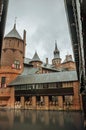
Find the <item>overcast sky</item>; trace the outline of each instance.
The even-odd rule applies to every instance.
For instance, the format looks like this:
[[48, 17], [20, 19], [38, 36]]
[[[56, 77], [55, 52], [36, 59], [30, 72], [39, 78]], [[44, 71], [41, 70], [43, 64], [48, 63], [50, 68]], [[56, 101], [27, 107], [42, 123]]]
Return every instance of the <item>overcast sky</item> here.
[[31, 58], [32, 58], [36, 50], [41, 60], [45, 61], [46, 56], [47, 58], [48, 56], [49, 60], [50, 63], [52, 58], [53, 60], [53, 53], [55, 46], [55, 40], [57, 40], [57, 45], [60, 52], [60, 57], [64, 60], [66, 54], [72, 54], [71, 40], [70, 39], [67, 21], [64, 4], [64, 0], [9, 0], [8, 12], [7, 17], [6, 27], [5, 34], [7, 34], [13, 27], [15, 19], [15, 17], [17, 17], [16, 24], [17, 22], [17, 27], [16, 25], [17, 30], [22, 37], [24, 28], [27, 32], [27, 36], [26, 41], [27, 44], [26, 49], [26, 57]]

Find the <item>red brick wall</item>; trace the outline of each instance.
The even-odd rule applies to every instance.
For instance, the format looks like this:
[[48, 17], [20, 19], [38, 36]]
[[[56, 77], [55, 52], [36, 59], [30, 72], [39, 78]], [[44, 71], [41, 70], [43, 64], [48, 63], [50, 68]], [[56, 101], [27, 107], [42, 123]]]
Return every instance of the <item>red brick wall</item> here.
[[80, 96], [79, 86], [79, 82], [77, 81], [78, 82], [73, 82], [74, 95], [73, 99], [73, 103], [76, 110], [78, 110], [82, 109], [81, 94]]
[[32, 64], [34, 68], [39, 68], [41, 66], [42, 62], [37, 61], [33, 61]]
[[12, 81], [20, 74], [22, 74], [20, 73], [24, 70], [22, 69], [19, 70], [15, 69], [10, 68], [12, 67], [6, 66], [5, 67], [1, 67], [0, 70], [0, 84], [1, 82], [1, 77], [6, 77], [6, 84], [8, 84]]
[[62, 63], [60, 67], [66, 69], [71, 70], [75, 70], [76, 69], [75, 62], [71, 62], [70, 60], [70, 62]]
[[61, 64], [61, 59], [60, 58], [58, 59], [53, 59], [52, 62], [52, 66], [53, 64], [55, 68], [58, 68]]
[[[14, 80], [20, 73], [21, 75], [22, 69], [20, 70], [12, 69], [11, 67], [7, 66], [4, 67], [1, 67], [0, 70], [0, 105], [1, 107], [14, 108], [14, 101], [15, 103], [14, 99], [15, 100], [14, 96], [15, 98], [14, 93], [14, 87], [10, 87], [12, 88], [8, 87], [8, 84]], [[1, 79], [2, 77], [6, 77], [6, 87], [1, 87]]]
[[24, 54], [23, 50], [24, 52], [24, 44], [23, 40], [19, 40], [15, 38], [5, 38], [3, 42], [2, 52], [1, 63], [2, 66], [11, 66], [14, 62], [15, 60], [19, 60], [21, 65], [23, 65]]

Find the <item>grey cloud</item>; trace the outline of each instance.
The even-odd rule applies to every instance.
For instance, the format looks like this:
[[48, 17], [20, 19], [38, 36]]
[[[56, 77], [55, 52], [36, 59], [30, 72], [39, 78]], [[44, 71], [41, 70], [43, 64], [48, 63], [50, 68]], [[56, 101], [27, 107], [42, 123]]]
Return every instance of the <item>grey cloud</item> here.
[[21, 35], [21, 30], [23, 30], [25, 28], [27, 31], [27, 42], [26, 57], [32, 57], [35, 51], [36, 50], [37, 50], [41, 59], [45, 59], [46, 57], [53, 58], [53, 53], [55, 42], [56, 39], [57, 41], [58, 47], [61, 52], [61, 55], [64, 59], [64, 56], [68, 50], [72, 53], [71, 45], [71, 41], [70, 41], [67, 22], [66, 17], [63, 0], [23, 0], [25, 1], [17, 0], [11, 0], [9, 4], [8, 17], [7, 16], [6, 32], [8, 32], [8, 30], [12, 28], [14, 21], [15, 16], [17, 16], [18, 17], [17, 24], [18, 29], [17, 29]]

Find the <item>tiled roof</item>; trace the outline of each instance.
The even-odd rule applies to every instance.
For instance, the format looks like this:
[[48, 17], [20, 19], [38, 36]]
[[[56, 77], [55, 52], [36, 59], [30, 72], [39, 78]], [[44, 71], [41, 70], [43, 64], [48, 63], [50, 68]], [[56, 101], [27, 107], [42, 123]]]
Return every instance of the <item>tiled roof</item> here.
[[15, 26], [17, 25], [14, 25], [14, 28], [4, 37], [9, 38], [16, 38], [22, 40], [21, 36], [20, 35], [17, 31]]
[[47, 83], [62, 82], [75, 81], [79, 80], [77, 79], [77, 75], [76, 71], [64, 71], [62, 72], [49, 73], [45, 74], [35, 74], [22, 76], [18, 76], [13, 82], [11, 82], [10, 86], [15, 85], [30, 84], [43, 83]]
[[28, 63], [32, 60], [29, 58], [24, 58], [24, 63], [26, 64], [30, 64]]
[[38, 68], [28, 67], [29, 66], [24, 66], [24, 70], [22, 74], [20, 75], [24, 75], [35, 74], [39, 69]]
[[55, 68], [52, 68], [54, 67], [50, 64], [43, 63], [42, 66], [42, 68], [54, 71], [61, 71]]
[[42, 62], [39, 57], [36, 51], [31, 61], [32, 62], [33, 61], [37, 61]]
[[[56, 71], [60, 71], [60, 70], [53, 68], [54, 67], [50, 64], [42, 63], [41, 67], [46, 69]], [[29, 58], [24, 58], [24, 64], [30, 65], [30, 62], [33, 61]], [[29, 67], [28, 66], [28, 68], [29, 68]]]

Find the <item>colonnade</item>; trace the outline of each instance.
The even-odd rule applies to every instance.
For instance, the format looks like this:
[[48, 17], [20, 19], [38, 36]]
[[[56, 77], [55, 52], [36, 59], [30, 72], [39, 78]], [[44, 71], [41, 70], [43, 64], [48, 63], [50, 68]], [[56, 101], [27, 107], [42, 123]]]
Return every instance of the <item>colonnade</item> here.
[[[20, 100], [19, 101], [15, 100], [15, 109], [27, 109], [42, 110], [76, 110], [77, 107], [77, 110], [81, 108], [74, 105], [76, 104], [73, 104], [73, 102], [65, 102], [63, 96], [29, 96], [26, 100], [26, 97], [22, 96], [20, 96]], [[51, 98], [51, 97], [54, 97], [52, 101]]]

